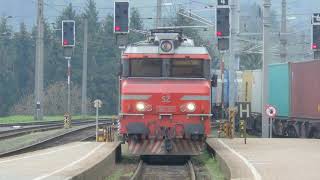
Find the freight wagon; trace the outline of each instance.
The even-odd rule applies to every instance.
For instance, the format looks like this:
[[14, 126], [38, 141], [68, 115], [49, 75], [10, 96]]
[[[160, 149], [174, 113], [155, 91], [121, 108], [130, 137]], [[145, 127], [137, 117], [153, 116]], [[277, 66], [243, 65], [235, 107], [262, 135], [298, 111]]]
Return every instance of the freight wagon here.
[[[247, 127], [250, 132], [256, 134], [261, 132], [261, 112], [262, 108], [261, 103], [262, 103], [261, 78], [261, 70], [246, 70], [244, 71], [237, 71], [236, 74], [235, 86], [236, 92], [235, 98], [236, 103], [243, 102], [249, 102], [251, 105], [251, 112], [250, 117], [247, 122]], [[218, 80], [217, 87], [212, 88], [212, 98], [213, 114], [215, 119], [220, 119], [222, 114], [221, 109], [221, 94], [222, 88], [221, 71], [215, 69], [214, 73], [218, 76]], [[223, 99], [225, 109], [228, 109], [229, 99], [228, 93], [229, 87], [229, 83], [228, 72], [229, 71], [225, 70], [224, 91], [224, 101]]]
[[320, 85], [319, 76], [320, 78], [320, 61], [311, 61], [307, 62], [303, 62], [279, 64], [274, 64], [269, 66], [269, 88], [268, 103], [276, 107], [278, 112], [276, 119], [273, 125], [273, 133], [276, 135], [292, 137], [301, 137], [320, 138]]
[[[222, 114], [224, 114], [223, 118], [227, 117], [225, 112], [221, 112], [222, 106], [221, 108], [222, 104], [226, 110], [227, 109], [229, 105], [229, 71], [227, 70], [224, 71], [224, 83], [223, 88], [222, 87], [221, 71], [219, 70], [215, 70], [211, 71], [217, 76], [217, 87], [213, 87], [212, 90], [212, 100], [211, 98], [212, 104], [212, 110], [214, 119], [221, 119]], [[236, 81], [235, 85], [236, 91], [236, 99], [237, 103], [240, 99], [243, 99], [242, 77], [242, 72], [237, 70], [236, 75]], [[222, 89], [223, 89], [223, 104], [221, 103], [222, 99]]]
[[[269, 65], [268, 100], [268, 104], [276, 107], [277, 111], [277, 115], [273, 124], [273, 131], [274, 135], [288, 137], [299, 137], [320, 138], [320, 61], [310, 61], [306, 62], [286, 63]], [[236, 89], [236, 102], [249, 102], [251, 105], [251, 112], [250, 117], [247, 121], [247, 130], [252, 133], [257, 135], [261, 134], [262, 93], [262, 74], [261, 70], [248, 70], [244, 71], [238, 71], [236, 75], [235, 87]], [[215, 110], [221, 110], [221, 80], [220, 71], [214, 71], [218, 76], [218, 86], [212, 89], [212, 102]], [[225, 109], [228, 109], [228, 92], [229, 84], [228, 71], [226, 70], [224, 89], [224, 101]], [[221, 112], [219, 111], [217, 118], [221, 118]]]
[[238, 101], [241, 102], [249, 102], [251, 105], [251, 112], [250, 116], [247, 120], [247, 130], [248, 132], [253, 134], [258, 135], [261, 133], [261, 121], [262, 113], [261, 115], [262, 109], [262, 71], [260, 70], [245, 70], [242, 77], [243, 79], [243, 83], [242, 88], [243, 94], [242, 101]]

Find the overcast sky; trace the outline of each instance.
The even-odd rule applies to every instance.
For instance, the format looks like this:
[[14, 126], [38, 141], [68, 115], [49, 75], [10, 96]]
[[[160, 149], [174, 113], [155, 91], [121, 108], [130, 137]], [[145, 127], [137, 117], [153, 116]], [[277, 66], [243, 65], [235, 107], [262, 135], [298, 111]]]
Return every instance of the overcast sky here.
[[[31, 27], [36, 21], [36, 4], [37, 0], [0, 0], [0, 15], [7, 15], [14, 16], [14, 18], [9, 20], [11, 25], [17, 26], [21, 22], [25, 22]], [[291, 20], [291, 22], [294, 26], [298, 25], [302, 23], [309, 24], [310, 15], [314, 12], [320, 12], [320, 0], [288, 0], [288, 15], [291, 17], [296, 17], [296, 20]], [[45, 0], [45, 16], [49, 21], [53, 22], [58, 14], [61, 12], [64, 6], [71, 2], [75, 6], [77, 11], [81, 12], [85, 4], [86, 0]], [[163, 14], [172, 12], [181, 6], [188, 7], [190, 6], [192, 9], [199, 10], [204, 8], [208, 4], [214, 4], [215, 0], [163, 0], [166, 4], [175, 3], [171, 6], [167, 6], [164, 10]], [[131, 6], [138, 7], [143, 17], [154, 17], [155, 8], [156, 0], [131, 0]], [[108, 14], [112, 13], [113, 0], [96, 0], [97, 6], [99, 10], [101, 18]], [[281, 0], [272, 0], [273, 5], [272, 8], [276, 10], [280, 16], [280, 11], [281, 6]], [[240, 0], [242, 4], [252, 3], [256, 2], [261, 4], [262, 0]], [[197, 12], [202, 14], [204, 16], [212, 16], [212, 13], [207, 11], [208, 12]]]

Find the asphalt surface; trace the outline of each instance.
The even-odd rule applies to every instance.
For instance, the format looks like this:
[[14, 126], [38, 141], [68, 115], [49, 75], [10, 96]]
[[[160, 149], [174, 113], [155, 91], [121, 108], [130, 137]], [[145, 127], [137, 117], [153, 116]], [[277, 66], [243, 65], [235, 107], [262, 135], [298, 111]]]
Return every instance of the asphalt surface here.
[[231, 171], [231, 175], [230, 179], [250, 179], [261, 180], [259, 179], [268, 180], [320, 180], [320, 170], [319, 166], [320, 160], [320, 140], [314, 139], [271, 139], [253, 138], [247, 139], [247, 144], [244, 144], [244, 140], [239, 138], [235, 139], [221, 139], [211, 138], [207, 140], [208, 144], [216, 150], [216, 153], [220, 155], [225, 161]]
[[14, 180], [18, 179], [31, 180], [36, 180], [51, 179], [49, 180], [67, 179], [76, 175], [98, 162], [104, 157], [111, 153], [114, 149], [114, 147], [119, 143], [108, 143], [86, 142], [78, 142], [65, 145], [42, 150], [32, 152], [10, 157], [0, 159], [0, 180]]

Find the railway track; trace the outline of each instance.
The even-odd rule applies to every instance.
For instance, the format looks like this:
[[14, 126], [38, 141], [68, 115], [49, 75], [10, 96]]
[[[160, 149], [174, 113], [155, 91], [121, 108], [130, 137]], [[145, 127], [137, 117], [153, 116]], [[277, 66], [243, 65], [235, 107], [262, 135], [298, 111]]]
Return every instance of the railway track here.
[[[38, 132], [52, 130], [61, 128], [64, 126], [63, 122], [59, 121], [54, 121], [56, 122], [46, 122], [48, 123], [42, 122], [36, 125], [32, 125], [25, 123], [24, 124], [25, 127], [20, 127], [16, 125], [13, 127], [17, 127], [16, 128], [2, 131], [0, 131], [0, 140], [7, 139], [11, 138], [16, 137], [34, 132]], [[74, 120], [72, 123], [73, 126], [78, 126], [95, 123], [95, 120], [86, 120], [88, 121], [82, 120]], [[111, 122], [110, 119], [102, 119], [98, 121], [101, 122]], [[6, 128], [7, 127], [11, 127], [9, 126], [13, 124], [7, 124]]]
[[141, 160], [136, 170], [130, 180], [155, 180], [153, 179], [160, 180], [196, 180], [195, 171], [192, 163], [191, 160], [188, 160], [187, 163], [181, 164], [172, 164], [168, 165], [158, 164], [151, 164], [147, 163], [142, 160]]
[[[87, 140], [95, 136], [95, 131], [96, 125], [94, 124], [90, 124], [92, 125], [85, 125], [69, 131], [56, 135], [28, 145], [17, 149], [11, 150], [6, 152], [0, 153], [0, 158], [19, 154], [37, 150], [51, 147], [59, 145], [66, 144], [71, 142], [82, 141]], [[111, 122], [106, 122], [105, 123], [101, 123], [98, 125], [111, 125]]]
[[[21, 126], [34, 126], [41, 125], [58, 124], [63, 124], [63, 120], [56, 120], [54, 121], [38, 121], [28, 122], [12, 123], [0, 123], [0, 127], [4, 127]], [[95, 119], [94, 118], [90, 118], [86, 120], [80, 119], [72, 119], [72, 122], [75, 123], [79, 123], [87, 121], [95, 121]], [[113, 118], [99, 118], [99, 120], [110, 120]]]

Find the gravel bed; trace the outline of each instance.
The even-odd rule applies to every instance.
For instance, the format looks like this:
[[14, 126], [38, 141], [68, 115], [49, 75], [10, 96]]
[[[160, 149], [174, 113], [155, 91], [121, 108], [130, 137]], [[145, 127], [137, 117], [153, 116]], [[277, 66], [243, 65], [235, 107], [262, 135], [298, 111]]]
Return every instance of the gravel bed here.
[[60, 135], [64, 133], [69, 132], [73, 130], [80, 128], [84, 126], [76, 126], [78, 127], [74, 127], [67, 129], [60, 129], [47, 131], [41, 132], [37, 132], [21, 136], [13, 138], [2, 140], [0, 142], [0, 153], [2, 153], [16, 149], [21, 148], [40, 141], [47, 139], [54, 136]]

